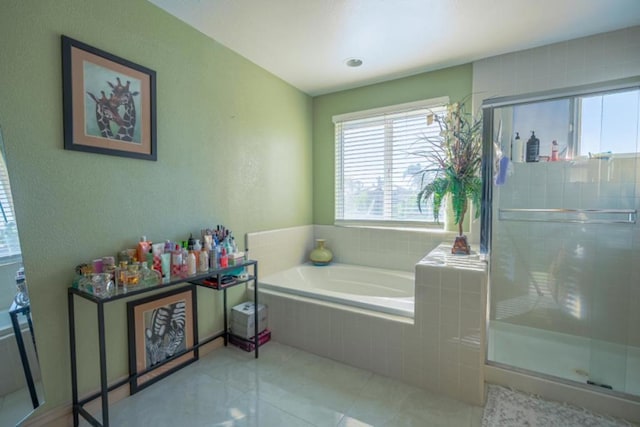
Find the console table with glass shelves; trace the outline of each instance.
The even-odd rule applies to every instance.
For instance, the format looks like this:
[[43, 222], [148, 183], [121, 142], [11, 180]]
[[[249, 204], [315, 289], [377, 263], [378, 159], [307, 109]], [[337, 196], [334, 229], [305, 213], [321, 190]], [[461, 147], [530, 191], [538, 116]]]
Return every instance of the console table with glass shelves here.
[[[181, 276], [164, 279], [162, 283], [150, 286], [137, 285], [126, 290], [118, 288], [113, 295], [100, 297], [86, 291], [73, 287], [68, 287], [68, 305], [71, 369], [73, 425], [78, 427], [80, 415], [95, 427], [109, 427], [108, 393], [157, 368], [171, 362], [189, 352], [194, 352], [197, 360], [199, 348], [219, 338], [223, 338], [226, 347], [231, 334], [228, 324], [227, 289], [242, 284], [253, 282], [254, 286], [254, 304], [258, 307], [258, 266], [256, 260], [249, 260], [224, 268], [215, 269], [189, 276]], [[136, 297], [155, 291], [187, 283], [214, 290], [223, 292], [223, 311], [224, 327], [223, 331], [205, 339], [200, 342], [196, 334], [194, 346], [160, 362], [149, 369], [142, 372], [130, 372], [128, 377], [109, 385], [107, 377], [105, 325], [104, 305], [122, 299]], [[100, 390], [82, 399], [78, 398], [78, 383], [74, 300], [76, 296], [96, 304], [97, 313], [100, 377]], [[101, 397], [102, 422], [99, 421], [84, 408], [86, 404], [97, 399]], [[254, 332], [254, 356], [258, 359], [259, 351], [259, 344], [258, 323], [256, 320]], [[222, 280], [238, 270], [243, 269], [248, 272], [250, 267], [253, 271], [245, 276], [237, 276], [231, 281]]]

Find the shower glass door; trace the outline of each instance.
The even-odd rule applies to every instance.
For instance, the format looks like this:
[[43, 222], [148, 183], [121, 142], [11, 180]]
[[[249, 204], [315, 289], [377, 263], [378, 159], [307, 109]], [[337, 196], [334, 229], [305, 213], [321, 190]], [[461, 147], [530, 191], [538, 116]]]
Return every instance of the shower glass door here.
[[[640, 121], [640, 89], [636, 86], [589, 93], [585, 92], [547, 99], [491, 101], [485, 104], [484, 112], [492, 129], [484, 134], [493, 140], [485, 145], [485, 155], [493, 157], [490, 185], [491, 215], [482, 237], [490, 252], [490, 313], [487, 360], [492, 363], [581, 383], [599, 389], [640, 396], [640, 232], [636, 217], [639, 203], [638, 145]], [[536, 142], [538, 162], [533, 161]], [[514, 140], [517, 132], [523, 143]]]

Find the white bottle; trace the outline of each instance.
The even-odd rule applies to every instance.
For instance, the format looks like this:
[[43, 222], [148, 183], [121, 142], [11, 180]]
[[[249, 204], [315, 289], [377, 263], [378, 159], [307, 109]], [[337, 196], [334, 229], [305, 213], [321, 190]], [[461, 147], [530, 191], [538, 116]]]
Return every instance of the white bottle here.
[[524, 144], [517, 131], [512, 146], [511, 161], [515, 163], [520, 163], [524, 162]]
[[209, 269], [209, 255], [207, 251], [205, 250], [201, 250], [199, 254], [199, 272], [207, 272]]
[[194, 253], [190, 251], [187, 256], [187, 274], [190, 275], [195, 275], [196, 273], [196, 257]]

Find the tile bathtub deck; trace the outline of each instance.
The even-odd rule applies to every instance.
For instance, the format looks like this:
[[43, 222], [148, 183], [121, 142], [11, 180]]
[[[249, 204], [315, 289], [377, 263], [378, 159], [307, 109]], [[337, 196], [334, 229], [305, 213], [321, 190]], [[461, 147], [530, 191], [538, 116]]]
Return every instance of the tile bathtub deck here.
[[[114, 404], [110, 411], [110, 425], [123, 427], [168, 426], [327, 426], [350, 427], [373, 426], [424, 426], [477, 427], [481, 425], [483, 408], [469, 405], [363, 370], [352, 367], [272, 341], [261, 348], [259, 359], [232, 346], [215, 350], [194, 363], [138, 393]], [[84, 420], [80, 425], [89, 425]]]

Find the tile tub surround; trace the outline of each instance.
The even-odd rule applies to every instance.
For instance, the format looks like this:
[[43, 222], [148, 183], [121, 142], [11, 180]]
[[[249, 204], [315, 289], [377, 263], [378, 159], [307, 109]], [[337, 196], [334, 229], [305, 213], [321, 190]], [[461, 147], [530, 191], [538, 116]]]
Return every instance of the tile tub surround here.
[[249, 251], [250, 258], [259, 261], [259, 276], [265, 276], [297, 266], [306, 262], [309, 252], [314, 248], [314, 226], [310, 225], [303, 226], [247, 233], [246, 235], [245, 246]]
[[[245, 246], [249, 248], [250, 258], [260, 261], [260, 276], [266, 276], [307, 262], [309, 253], [315, 246], [315, 239], [326, 239], [328, 248], [333, 252], [333, 262], [413, 272], [416, 264], [427, 253], [436, 247], [442, 241], [454, 241], [455, 233], [431, 229], [418, 230], [364, 227], [350, 227], [322, 225], [303, 226], [247, 233]], [[478, 245], [472, 243], [472, 247], [478, 248]]]
[[392, 316], [315, 301], [304, 297], [293, 297], [261, 290], [261, 302], [269, 305], [270, 327], [274, 339], [284, 344], [385, 376], [474, 405], [482, 405], [484, 398], [482, 369], [484, 358], [481, 348], [484, 344], [484, 307], [486, 283], [486, 270], [483, 263], [472, 257], [458, 256], [448, 262], [443, 252], [450, 251], [450, 243], [438, 247], [416, 265], [416, 299], [414, 319]]
[[433, 229], [409, 229], [342, 226], [314, 225], [314, 238], [321, 238], [327, 241], [326, 245], [333, 253], [335, 262], [414, 272], [416, 263], [443, 241], [453, 241], [456, 233]]
[[439, 390], [449, 396], [474, 404], [482, 404], [484, 400], [484, 378], [483, 369], [485, 358], [484, 352], [486, 337], [485, 325], [486, 313], [487, 278], [487, 264], [476, 254], [465, 256], [451, 254], [451, 243], [447, 242], [439, 245], [416, 265], [416, 317], [432, 312], [439, 312], [437, 321], [422, 320], [423, 334], [427, 331], [430, 335], [427, 339], [432, 345], [436, 345], [438, 355], [437, 364], [440, 374]]

